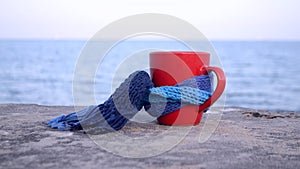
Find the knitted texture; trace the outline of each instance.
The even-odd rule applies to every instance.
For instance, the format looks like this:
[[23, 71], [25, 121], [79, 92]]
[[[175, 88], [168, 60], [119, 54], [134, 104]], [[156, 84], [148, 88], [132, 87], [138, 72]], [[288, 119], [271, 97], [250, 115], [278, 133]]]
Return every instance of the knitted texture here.
[[71, 113], [68, 115], [59, 116], [54, 119], [47, 122], [47, 125], [55, 129], [66, 130], [94, 129], [98, 129], [110, 131], [119, 130], [139, 111], [144, 107], [148, 113], [155, 117], [165, 115], [179, 109], [183, 106], [189, 104], [202, 105], [211, 95], [211, 85], [209, 76], [205, 75], [200, 76], [196, 76], [190, 79], [184, 81], [174, 86], [164, 86], [155, 88], [148, 74], [144, 71], [138, 71], [131, 74], [104, 103], [96, 106], [91, 106], [80, 111]]
[[158, 98], [157, 100], [150, 100], [153, 102], [162, 102], [165, 100], [168, 102], [176, 102], [181, 99], [181, 102], [186, 103], [193, 104], [197, 105], [202, 104], [210, 97], [210, 92], [205, 91], [189, 87], [176, 87], [166, 86], [162, 87], [149, 89], [151, 94], [155, 94], [161, 96], [161, 98], [165, 98], [162, 100]]
[[[164, 86], [155, 88], [151, 88], [150, 91], [149, 102], [151, 102], [151, 108], [145, 108], [149, 114], [155, 117], [162, 116], [179, 109], [184, 106], [188, 104], [192, 104], [201, 105], [209, 98], [211, 94], [212, 86], [210, 81], [210, 77], [207, 75], [203, 75], [199, 76], [196, 76], [192, 78], [186, 80], [174, 86]], [[178, 91], [174, 93], [167, 90], [172, 90]], [[167, 93], [164, 92], [167, 91]]]

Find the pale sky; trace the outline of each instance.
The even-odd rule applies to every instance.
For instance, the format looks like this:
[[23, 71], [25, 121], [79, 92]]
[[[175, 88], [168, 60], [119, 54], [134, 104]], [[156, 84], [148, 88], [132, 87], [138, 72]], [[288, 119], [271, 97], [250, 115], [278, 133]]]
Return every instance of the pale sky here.
[[196, 26], [208, 39], [215, 40], [300, 40], [300, 0], [107, 0], [103, 1], [97, 0], [0, 0], [0, 38], [15, 38], [62, 39], [88, 39], [104, 26], [121, 18], [131, 15], [145, 13], [159, 13], [172, 15], [182, 19]]

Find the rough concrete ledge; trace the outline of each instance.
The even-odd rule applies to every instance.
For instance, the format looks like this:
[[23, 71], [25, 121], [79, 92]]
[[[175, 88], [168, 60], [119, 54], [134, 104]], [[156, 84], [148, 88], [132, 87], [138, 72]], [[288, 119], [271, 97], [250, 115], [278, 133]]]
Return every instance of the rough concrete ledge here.
[[[74, 107], [56, 106], [22, 105], [23, 104], [0, 104], [0, 168], [37, 168], [41, 169], [46, 168], [73, 168], [174, 168], [229, 168], [227, 169], [244, 168], [254, 169], [263, 168], [289, 168], [293, 169], [300, 168], [300, 113], [283, 112], [277, 113], [260, 110], [256, 110], [236, 107], [228, 107], [224, 111], [218, 127], [206, 143], [197, 142], [198, 133], [203, 127], [203, 123], [193, 129], [182, 142], [172, 149], [164, 153], [153, 157], [143, 158], [126, 158], [112, 154], [102, 149], [93, 142], [87, 135], [82, 132], [65, 132], [52, 130], [42, 123], [58, 115], [74, 111]], [[144, 127], [137, 125], [131, 125], [127, 126], [126, 130], [137, 132], [143, 128], [143, 132], [147, 132], [164, 130], [164, 126], [160, 126], [156, 124], [151, 123]], [[207, 119], [207, 114], [204, 114], [203, 120]]]

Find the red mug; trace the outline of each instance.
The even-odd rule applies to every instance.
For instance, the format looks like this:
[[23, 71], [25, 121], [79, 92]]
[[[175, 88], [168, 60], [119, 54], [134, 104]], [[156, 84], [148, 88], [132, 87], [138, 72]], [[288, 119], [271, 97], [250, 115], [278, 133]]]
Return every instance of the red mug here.
[[206, 102], [199, 106], [197, 105], [186, 105], [180, 109], [163, 116], [157, 118], [159, 124], [168, 125], [196, 125], [200, 123], [202, 117], [203, 111], [213, 104], [221, 95], [225, 89], [226, 81], [225, 75], [221, 68], [209, 66], [210, 60], [210, 54], [206, 52], [200, 52], [178, 51], [165, 51], [163, 52], [154, 52], [150, 53], [150, 67], [151, 77], [153, 82], [156, 87], [163, 86], [171, 86], [181, 82], [194, 76], [206, 75], [210, 72], [215, 72], [217, 79], [217, 85], [212, 95]]

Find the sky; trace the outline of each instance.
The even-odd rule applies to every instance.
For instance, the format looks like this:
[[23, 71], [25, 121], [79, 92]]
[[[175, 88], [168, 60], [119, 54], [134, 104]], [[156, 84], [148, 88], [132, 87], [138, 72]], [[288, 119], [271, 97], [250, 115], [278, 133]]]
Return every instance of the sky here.
[[208, 39], [215, 40], [300, 40], [300, 0], [104, 0], [5, 0], [0, 0], [0, 38], [7, 39], [87, 39], [93, 36], [99, 30], [110, 23], [127, 16], [145, 13], [160, 13], [174, 16], [184, 20], [192, 24], [205, 35]]

